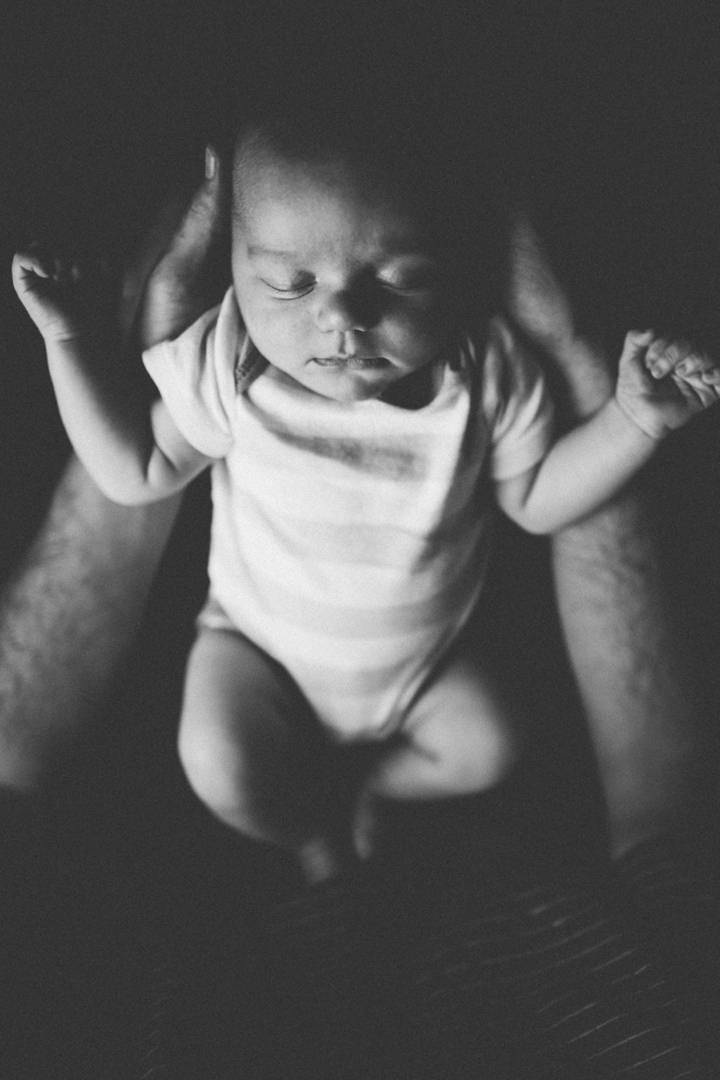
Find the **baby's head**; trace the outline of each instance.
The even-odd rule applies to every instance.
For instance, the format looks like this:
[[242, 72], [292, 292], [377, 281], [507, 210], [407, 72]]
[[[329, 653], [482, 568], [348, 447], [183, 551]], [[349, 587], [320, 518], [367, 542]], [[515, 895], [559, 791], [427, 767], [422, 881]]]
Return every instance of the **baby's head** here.
[[380, 113], [376, 96], [364, 95], [362, 104], [326, 91], [321, 100], [287, 100], [247, 112], [233, 147], [232, 270], [237, 299], [248, 333], [265, 359], [309, 389], [338, 401], [356, 401], [386, 396], [391, 401], [401, 380], [423, 381], [448, 346], [458, 325], [463, 289], [461, 262], [452, 242], [450, 162], [430, 141], [429, 125], [391, 103]]

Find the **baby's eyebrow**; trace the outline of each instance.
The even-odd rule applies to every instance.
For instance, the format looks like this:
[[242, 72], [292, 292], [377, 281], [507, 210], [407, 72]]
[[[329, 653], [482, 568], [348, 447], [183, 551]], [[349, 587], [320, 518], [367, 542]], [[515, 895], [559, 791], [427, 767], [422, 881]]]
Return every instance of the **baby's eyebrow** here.
[[[387, 259], [406, 259], [427, 262], [434, 262], [433, 257], [424, 251], [400, 246], [389, 248], [384, 254]], [[262, 255], [285, 259], [297, 259], [297, 252], [291, 250], [270, 248], [260, 245], [249, 245], [247, 250], [250, 256]]]
[[250, 245], [248, 248], [248, 254], [252, 256], [257, 255], [267, 255], [280, 258], [292, 258], [296, 255], [294, 252], [287, 250], [274, 249], [256, 245]]

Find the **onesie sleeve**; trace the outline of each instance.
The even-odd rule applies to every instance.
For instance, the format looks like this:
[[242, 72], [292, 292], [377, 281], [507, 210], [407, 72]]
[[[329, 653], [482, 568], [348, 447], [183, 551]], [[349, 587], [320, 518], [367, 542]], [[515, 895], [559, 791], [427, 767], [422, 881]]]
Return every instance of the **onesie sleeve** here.
[[183, 435], [194, 448], [211, 458], [223, 458], [233, 445], [232, 419], [234, 415], [236, 393], [234, 371], [243, 332], [233, 291], [229, 289], [221, 305], [205, 313], [176, 339], [158, 343], [143, 353], [143, 361], [174, 421]]
[[501, 481], [513, 478], [533, 467], [543, 458], [552, 442], [554, 409], [544, 376], [538, 364], [514, 337], [511, 330], [503, 320], [496, 318], [490, 324], [483, 370], [483, 404], [491, 435], [491, 472], [493, 479]]

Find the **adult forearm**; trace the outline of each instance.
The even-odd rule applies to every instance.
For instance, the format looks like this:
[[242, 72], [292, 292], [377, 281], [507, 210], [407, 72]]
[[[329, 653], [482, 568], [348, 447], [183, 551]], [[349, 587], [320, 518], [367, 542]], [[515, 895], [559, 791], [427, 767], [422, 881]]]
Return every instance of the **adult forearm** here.
[[558, 605], [566, 642], [582, 700], [604, 790], [612, 845], [618, 854], [641, 839], [679, 823], [692, 812], [700, 755], [693, 723], [693, 709], [676, 628], [668, 608], [659, 555], [645, 495], [641, 488], [632, 490], [589, 519], [556, 535], [552, 547]]
[[[660, 548], [649, 507], [649, 493], [642, 477], [603, 510], [555, 535], [552, 548], [557, 597], [563, 630], [596, 753], [606, 800], [612, 845], [617, 854], [690, 812], [692, 805], [691, 793], [699, 759], [688, 678], [676, 640], [680, 633], [669, 611], [660, 568]], [[508, 307], [531, 339], [536, 342], [565, 391], [569, 414], [576, 422], [598, 411], [612, 394], [616, 376], [603, 350], [578, 336], [567, 297], [552, 272], [547, 255], [527, 219], [519, 215], [513, 241]]]
[[[699, 757], [688, 676], [679, 645], [679, 630], [669, 610], [666, 586], [662, 578], [660, 545], [653, 518], [647, 480], [642, 475], [621, 495], [597, 513], [555, 535], [552, 550], [557, 600], [565, 639], [595, 751], [606, 802], [611, 845], [615, 855], [687, 817], [692, 811], [692, 793]], [[573, 370], [566, 369], [576, 415], [582, 417], [597, 409], [601, 398], [610, 395], [614, 380], [608, 359], [600, 349], [584, 345]]]
[[[596, 514], [554, 535], [552, 549], [557, 600], [566, 644], [585, 711], [605, 796], [612, 852], [619, 855], [643, 839], [672, 826], [692, 811], [691, 794], [699, 756], [687, 675], [662, 576], [660, 546], [653, 518], [647, 480], [641, 476], [621, 495]], [[598, 348], [586, 345], [576, 353], [575, 368], [565, 367], [575, 414], [580, 418], [594, 411], [612, 391], [614, 379], [607, 356]]]
[[113, 675], [137, 627], [147, 594], [179, 505], [177, 498], [139, 508], [118, 507], [103, 496], [78, 461], [72, 459], [56, 492], [43, 527], [0, 603], [0, 784], [22, 790], [32, 790], [84, 726]]

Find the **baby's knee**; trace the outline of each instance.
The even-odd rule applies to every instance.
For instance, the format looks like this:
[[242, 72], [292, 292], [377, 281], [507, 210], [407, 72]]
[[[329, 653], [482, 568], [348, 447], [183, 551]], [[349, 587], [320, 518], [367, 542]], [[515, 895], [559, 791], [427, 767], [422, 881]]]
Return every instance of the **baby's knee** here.
[[505, 780], [517, 763], [520, 753], [519, 736], [517, 731], [507, 719], [495, 717], [486, 721], [480, 734], [475, 761], [467, 767], [475, 770], [480, 782], [480, 789], [490, 789]]
[[475, 794], [491, 789], [507, 777], [518, 757], [517, 740], [511, 727], [503, 721], [488, 719], [478, 724], [478, 719], [455, 714], [444, 722], [440, 719], [421, 730], [417, 730], [406, 744], [387, 754], [372, 773], [367, 784], [368, 793], [393, 799], [430, 799]]
[[178, 734], [177, 746], [180, 762], [186, 778], [194, 792], [210, 809], [222, 816], [222, 812], [230, 809], [235, 801], [236, 782], [233, 775], [232, 756], [207, 730], [183, 717]]
[[446, 775], [449, 787], [453, 788], [456, 794], [475, 793], [489, 790], [505, 780], [514, 767], [519, 757], [519, 744], [518, 733], [510, 718], [505, 713], [487, 712], [482, 716], [461, 712], [440, 721], [428, 740], [428, 750], [435, 755], [439, 772]]
[[178, 736], [178, 751], [182, 768], [193, 792], [215, 817], [248, 838], [256, 841], [291, 846], [300, 825], [292, 811], [291, 798], [283, 789], [281, 770], [263, 757], [258, 761], [248, 748], [214, 732], [202, 724], [183, 719]]

